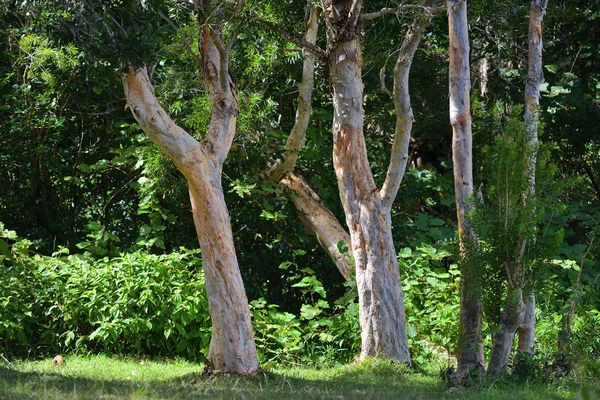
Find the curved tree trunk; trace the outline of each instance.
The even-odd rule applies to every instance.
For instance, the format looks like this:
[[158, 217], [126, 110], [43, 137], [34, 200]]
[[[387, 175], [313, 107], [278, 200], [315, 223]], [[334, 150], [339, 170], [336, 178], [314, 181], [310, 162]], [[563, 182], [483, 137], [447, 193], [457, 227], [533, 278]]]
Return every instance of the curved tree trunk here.
[[[548, 0], [532, 0], [529, 22], [529, 41], [528, 70], [525, 91], [525, 127], [529, 146], [532, 154], [528, 171], [529, 179], [529, 188], [524, 200], [535, 193], [535, 187], [536, 150], [538, 143], [539, 104], [540, 94], [540, 87], [543, 80], [542, 53], [543, 49], [542, 40], [542, 24]], [[518, 351], [532, 355], [535, 350], [535, 339], [534, 335], [535, 325], [535, 293], [531, 288], [524, 298], [526, 310], [524, 320], [518, 330], [519, 335], [518, 346]], [[524, 241], [521, 247], [527, 246]]]
[[212, 114], [208, 133], [201, 144], [175, 124], [159, 104], [145, 68], [138, 70], [129, 67], [123, 71], [122, 78], [128, 105], [142, 128], [154, 143], [168, 156], [187, 179], [194, 220], [201, 248], [209, 306], [213, 327], [206, 369], [210, 372], [223, 372], [241, 374], [255, 374], [258, 370], [258, 363], [248, 304], [235, 252], [228, 211], [224, 199], [221, 184], [222, 167], [234, 137], [238, 110], [236, 89], [228, 70], [228, 56], [219, 35], [204, 27], [201, 32], [200, 49], [202, 57], [202, 72], [211, 103]]
[[509, 363], [515, 335], [517, 328], [522, 324], [525, 314], [525, 306], [523, 300], [523, 292], [521, 288], [508, 288], [507, 295], [506, 304], [499, 323], [497, 332], [492, 337], [493, 344], [487, 371], [488, 375], [495, 375], [503, 371]]
[[471, 209], [469, 199], [473, 194], [472, 155], [472, 140], [470, 102], [470, 76], [467, 7], [467, 0], [447, 0], [450, 48], [449, 82], [450, 92], [450, 120], [453, 131], [453, 164], [458, 227], [461, 255], [461, 306], [458, 351], [458, 371], [459, 379], [465, 379], [470, 370], [484, 368], [484, 358], [481, 331], [481, 319], [482, 309], [478, 281], [472, 259], [469, 255], [469, 247], [474, 244], [475, 236], [467, 216]]
[[316, 236], [322, 247], [334, 262], [344, 278], [348, 279], [354, 269], [351, 263], [351, 256], [350, 252], [342, 253], [338, 247], [340, 241], [345, 242], [350, 250], [350, 236], [330, 210], [325, 207], [316, 193], [309, 187], [301, 176], [291, 173], [287, 173], [281, 181], [292, 191], [291, 200], [301, 220], [308, 231]]
[[[291, 201], [307, 231], [315, 235], [323, 248], [333, 261], [344, 278], [348, 279], [353, 269], [349, 252], [342, 253], [337, 244], [342, 241], [350, 249], [350, 236], [334, 215], [322, 203], [318, 195], [314, 192], [300, 175], [294, 173], [297, 157], [304, 144], [312, 109], [311, 103], [314, 84], [315, 54], [308, 52], [306, 56], [303, 67], [302, 81], [299, 86], [298, 106], [294, 125], [286, 143], [284, 161], [278, 160], [268, 173], [268, 179], [273, 182], [282, 182], [291, 192]], [[318, 28], [318, 18], [317, 9], [312, 7], [307, 25], [306, 42], [314, 45], [316, 41]]]

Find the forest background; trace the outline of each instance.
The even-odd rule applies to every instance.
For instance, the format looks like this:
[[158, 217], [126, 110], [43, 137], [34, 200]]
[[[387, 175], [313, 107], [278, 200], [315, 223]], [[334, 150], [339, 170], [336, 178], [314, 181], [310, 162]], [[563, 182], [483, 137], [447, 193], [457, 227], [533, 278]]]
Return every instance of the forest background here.
[[[0, 224], [0, 349], [3, 354], [33, 357], [69, 352], [176, 356], [202, 361], [208, 356], [211, 330], [202, 264], [185, 180], [168, 157], [153, 144], [127, 109], [120, 76], [123, 65], [148, 65], [159, 102], [178, 125], [202, 139], [209, 126], [211, 104], [198, 69], [196, 49], [188, 49], [185, 42], [196, 43], [199, 30], [194, 15], [183, 3], [122, 1], [74, 2], [3, 2], [0, 11]], [[286, 39], [304, 37], [310, 13], [304, 2], [248, 1], [223, 21], [223, 35], [236, 38], [230, 52], [230, 69], [239, 93], [237, 131], [223, 169], [222, 182], [240, 268], [251, 309], [259, 360], [262, 364], [351, 362], [360, 352], [359, 304], [354, 279], [346, 280], [295, 211], [285, 185], [267, 180], [266, 170], [285, 155], [285, 143], [294, 125], [305, 50]], [[556, 365], [583, 376], [600, 377], [600, 267], [597, 240], [600, 194], [600, 2], [584, 1], [549, 2], [544, 19], [543, 79], [540, 112], [540, 136], [549, 167], [542, 191], [550, 196], [537, 225], [558, 239], [536, 258], [534, 283], [537, 298], [534, 373], [544, 375]], [[406, 328], [413, 366], [432, 371], [452, 365], [459, 334], [460, 273], [448, 100], [448, 23], [444, 6], [433, 14], [413, 59], [410, 77], [411, 102], [414, 116], [407, 169], [391, 212], [393, 239], [397, 251], [406, 312]], [[530, 2], [471, 1], [468, 8], [471, 49], [474, 183], [484, 196], [497, 171], [510, 171], [494, 154], [499, 138], [520, 130], [527, 66], [527, 33]], [[391, 71], [407, 29], [421, 7], [362, 21], [362, 77], [364, 84], [364, 135], [375, 182], [381, 184], [386, 176], [396, 119], [393, 102], [382, 81], [391, 85]], [[295, 169], [343, 226], [345, 219], [332, 159], [332, 94], [327, 64], [317, 59], [311, 117]], [[506, 277], [483, 266], [478, 274], [485, 277], [483, 338], [486, 355], [491, 351], [491, 336], [506, 296]], [[368, 1], [365, 13], [395, 6], [395, 1]], [[348, 247], [339, 243], [339, 253], [349, 255]], [[568, 327], [566, 350], [561, 334]], [[326, 48], [322, 32], [316, 42]]]

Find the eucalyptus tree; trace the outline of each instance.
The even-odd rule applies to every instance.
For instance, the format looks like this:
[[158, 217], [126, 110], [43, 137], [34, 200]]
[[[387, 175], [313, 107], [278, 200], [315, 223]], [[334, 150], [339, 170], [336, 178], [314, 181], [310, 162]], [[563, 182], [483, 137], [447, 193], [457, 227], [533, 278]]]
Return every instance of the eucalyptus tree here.
[[[302, 79], [298, 89], [298, 103], [294, 125], [287, 140], [283, 157], [276, 160], [267, 172], [267, 179], [272, 182], [281, 182], [291, 191], [290, 199], [295, 209], [306, 230], [314, 234], [322, 247], [336, 265], [339, 271], [345, 279], [349, 278], [353, 269], [350, 254], [341, 250], [350, 243], [350, 236], [334, 215], [321, 201], [318, 195], [295, 169], [297, 158], [304, 145], [312, 111], [312, 94], [314, 85], [316, 53], [306, 50], [305, 60], [303, 64]], [[307, 30], [304, 40], [306, 44], [315, 46], [318, 32], [318, 17], [317, 8], [311, 5], [312, 1], [308, 0], [309, 14], [306, 24]]]
[[229, 69], [229, 54], [233, 41], [226, 42], [222, 31], [224, 10], [208, 0], [200, 0], [194, 3], [200, 31], [198, 46], [199, 54], [195, 57], [205, 85], [211, 105], [211, 119], [206, 137], [200, 141], [175, 124], [160, 104], [155, 94], [147, 67], [126, 66], [121, 73], [127, 104], [140, 126], [149, 137], [173, 162], [187, 180], [194, 221], [202, 253], [205, 278], [212, 324], [212, 335], [206, 365], [206, 371], [245, 374], [256, 374], [259, 368], [248, 303], [237, 260], [229, 216], [223, 193], [221, 178], [223, 165], [235, 135], [238, 110], [237, 88]]
[[[376, 186], [368, 159], [363, 129], [363, 96], [361, 39], [361, 21], [399, 12], [404, 7], [387, 8], [371, 13], [362, 13], [363, 4], [361, 0], [323, 1], [327, 34], [326, 61], [328, 65], [333, 98], [333, 159], [342, 203], [351, 240], [351, 251], [355, 261], [357, 287], [359, 296], [359, 314], [361, 330], [361, 358], [372, 356], [392, 358], [410, 364], [403, 296], [396, 253], [392, 237], [390, 211], [401, 182], [406, 166], [411, 124], [413, 118], [408, 99], [408, 73], [413, 56], [426, 23], [418, 20], [411, 28], [405, 38], [396, 68], [396, 77], [394, 89], [400, 99], [396, 103], [396, 110], [401, 116], [397, 123], [391, 157], [385, 181], [380, 189]], [[422, 6], [415, 6], [429, 13], [432, 9]]]
[[[540, 89], [543, 79], [542, 53], [543, 49], [542, 40], [542, 26], [543, 18], [547, 8], [548, 0], [532, 0], [529, 22], [528, 68], [525, 92], [525, 128], [528, 140], [527, 144], [533, 153], [530, 162], [528, 173], [530, 184], [523, 201], [527, 201], [527, 197], [535, 192], [535, 176], [536, 154], [538, 143], [538, 128], [540, 116]], [[525, 308], [525, 313], [523, 321], [518, 330], [519, 337], [518, 350], [532, 355], [535, 350], [535, 292], [530, 288], [524, 298]], [[524, 239], [521, 243], [522, 248], [528, 245]]]
[[458, 350], [458, 369], [459, 379], [463, 380], [472, 369], [484, 368], [483, 340], [481, 336], [482, 310], [477, 273], [472, 252], [476, 242], [475, 233], [469, 220], [469, 214], [472, 210], [471, 198], [473, 193], [472, 144], [471, 111], [470, 106], [470, 61], [469, 57], [470, 47], [468, 35], [467, 0], [447, 0], [449, 35], [449, 82], [450, 120], [453, 132], [452, 151], [456, 203], [461, 260], [460, 322]]
[[[488, 374], [496, 374], [508, 365], [515, 334], [519, 332], [518, 351], [532, 355], [535, 349], [535, 296], [533, 290], [532, 263], [536, 261], [531, 259], [525, 253], [531, 253], [536, 244], [536, 226], [520, 226], [514, 255], [504, 260], [507, 271], [507, 295], [506, 304], [500, 320], [499, 331], [494, 335], [492, 351], [488, 367]], [[524, 104], [524, 124], [527, 165], [523, 172], [527, 182], [521, 193], [521, 207], [531, 210], [535, 215], [535, 205], [527, 204], [534, 202], [536, 187], [536, 173], [538, 138], [540, 88], [543, 80], [542, 63], [542, 24], [548, 0], [532, 0], [529, 20], [528, 39], [528, 62]]]

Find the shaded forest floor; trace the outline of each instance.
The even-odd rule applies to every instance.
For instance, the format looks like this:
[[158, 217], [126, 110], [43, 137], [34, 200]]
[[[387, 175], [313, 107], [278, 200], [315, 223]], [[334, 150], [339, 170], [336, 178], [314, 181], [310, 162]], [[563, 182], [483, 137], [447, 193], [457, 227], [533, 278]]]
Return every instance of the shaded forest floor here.
[[257, 377], [204, 377], [200, 375], [201, 365], [178, 360], [155, 361], [105, 357], [101, 356], [79, 357], [67, 357], [64, 366], [54, 367], [50, 359], [38, 361], [5, 361], [0, 367], [0, 398], [5, 399], [258, 399], [438, 399], [528, 399], [599, 398], [593, 391], [600, 389], [600, 382], [585, 388], [580, 383], [565, 379], [548, 384], [527, 382], [517, 383], [499, 379], [487, 381], [468, 389], [449, 389], [438, 376], [417, 373], [387, 362], [368, 362], [362, 365], [315, 367], [281, 367], [265, 370]]

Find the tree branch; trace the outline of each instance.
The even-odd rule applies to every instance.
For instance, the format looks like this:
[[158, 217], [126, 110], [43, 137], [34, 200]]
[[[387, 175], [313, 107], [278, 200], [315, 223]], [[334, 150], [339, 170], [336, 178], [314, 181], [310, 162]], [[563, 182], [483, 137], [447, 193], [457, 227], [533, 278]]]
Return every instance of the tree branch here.
[[196, 62], [199, 68], [203, 67], [202, 66], [202, 62], [199, 56], [195, 53], [194, 53], [192, 49], [189, 41], [183, 32], [165, 15], [162, 12], [158, 11], [159, 15], [180, 35], [185, 47]]
[[122, 72], [122, 80], [127, 101], [126, 108], [130, 108], [135, 118], [143, 130], [149, 137], [175, 164], [180, 169], [192, 157], [197, 156], [197, 151], [200, 147], [199, 142], [181, 128], [174, 123], [159, 103], [155, 95], [146, 66], [136, 71], [133, 67], [127, 67]]
[[303, 224], [308, 231], [316, 236], [322, 247], [336, 265], [343, 277], [347, 279], [350, 277], [351, 273], [354, 268], [351, 262], [352, 253], [349, 251], [342, 253], [338, 247], [338, 243], [343, 242], [350, 250], [351, 246], [350, 235], [344, 228], [330, 210], [324, 206], [319, 197], [304, 180], [302, 177], [293, 173], [288, 173], [282, 178], [281, 182], [287, 186], [291, 192], [290, 199], [296, 209], [300, 219]]
[[[306, 55], [303, 67], [302, 81], [299, 86], [298, 103], [294, 125], [286, 143], [284, 161], [278, 160], [278, 164], [269, 173], [269, 180], [275, 182], [279, 181], [285, 174], [294, 170], [299, 152], [304, 145], [309, 122], [312, 111], [311, 101], [314, 84], [315, 56], [312, 52]], [[305, 38], [306, 42], [312, 44], [316, 43], [318, 27], [318, 15], [316, 9], [312, 8], [307, 26], [307, 32]]]
[[326, 57], [326, 52], [314, 43], [311, 43], [306, 40], [295, 36], [286, 31], [282, 28], [276, 25], [257, 16], [253, 16], [255, 21], [261, 24], [274, 33], [275, 33], [284, 39], [298, 46], [303, 48], [312, 53], [318, 57], [322, 59]]
[[405, 171], [408, 159], [408, 152], [412, 127], [414, 118], [410, 103], [409, 84], [409, 74], [413, 59], [425, 28], [430, 24], [430, 16], [419, 16], [408, 29], [399, 52], [394, 71], [394, 82], [393, 97], [396, 114], [396, 124], [394, 140], [391, 152], [391, 157], [385, 181], [379, 194], [384, 207], [390, 208], [396, 196]]
[[390, 8], [384, 8], [376, 12], [370, 13], [363, 13], [360, 18], [362, 20], [370, 20], [378, 18], [387, 15], [393, 14], [397, 14], [403, 11], [416, 9], [422, 11], [426, 14], [430, 16], [434, 15], [446, 8], [441, 6], [437, 7], [433, 6], [428, 6], [409, 4], [404, 4], [396, 7]]

